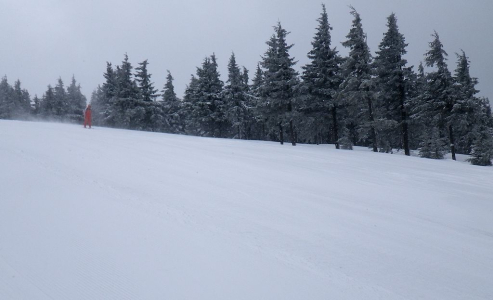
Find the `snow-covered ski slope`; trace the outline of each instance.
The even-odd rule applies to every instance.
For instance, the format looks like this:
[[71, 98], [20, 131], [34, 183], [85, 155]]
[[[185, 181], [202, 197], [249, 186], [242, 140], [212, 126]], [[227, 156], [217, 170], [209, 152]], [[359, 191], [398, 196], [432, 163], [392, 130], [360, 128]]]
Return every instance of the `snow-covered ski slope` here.
[[87, 129], [74, 125], [9, 121], [0, 121], [0, 299], [284, 299], [493, 299], [493, 168], [472, 166], [468, 163], [373, 153], [366, 149], [355, 151], [334, 150], [333, 146], [299, 145], [295, 147], [268, 142], [215, 139], [101, 128]]

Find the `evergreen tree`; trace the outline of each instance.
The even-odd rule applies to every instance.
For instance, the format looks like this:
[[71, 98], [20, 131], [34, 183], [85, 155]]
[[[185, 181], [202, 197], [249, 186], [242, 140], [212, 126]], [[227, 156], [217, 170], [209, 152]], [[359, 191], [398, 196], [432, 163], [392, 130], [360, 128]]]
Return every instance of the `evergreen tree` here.
[[245, 73], [241, 73], [239, 66], [237, 65], [234, 53], [232, 53], [228, 65], [228, 79], [224, 91], [225, 114], [229, 122], [233, 127], [233, 132], [234, 136], [240, 139], [244, 138], [246, 136], [246, 132], [248, 119], [248, 109], [246, 89], [247, 85], [245, 82]]
[[117, 66], [117, 70], [116, 74], [117, 82], [118, 89], [117, 94], [118, 97], [124, 99], [138, 99], [138, 91], [135, 82], [133, 81], [132, 70], [133, 68], [131, 64], [128, 59], [128, 55], [125, 53], [121, 67]]
[[40, 113], [42, 117], [47, 118], [52, 118], [57, 115], [56, 114], [56, 105], [53, 87], [50, 85], [48, 85], [47, 90], [43, 96], [41, 101], [40, 108]]
[[263, 113], [262, 107], [261, 94], [261, 90], [263, 83], [263, 72], [258, 63], [257, 66], [254, 77], [252, 80], [252, 84], [249, 88], [249, 106], [253, 109], [251, 110], [252, 126], [251, 133], [252, 137], [261, 140], [266, 140], [266, 119]]
[[185, 134], [197, 135], [201, 134], [199, 119], [198, 98], [199, 91], [198, 90], [198, 79], [193, 75], [191, 75], [190, 83], [186, 87], [184, 95], [183, 103], [179, 113], [184, 129]]
[[263, 104], [268, 121], [277, 125], [279, 129], [279, 140], [282, 145], [284, 141], [283, 129], [284, 123], [289, 123], [290, 129], [290, 137], [292, 145], [296, 145], [296, 140], [293, 120], [296, 112], [295, 104], [295, 94], [298, 83], [297, 73], [293, 68], [296, 63], [289, 53], [293, 45], [288, 45], [286, 39], [288, 32], [284, 29], [279, 22], [274, 28], [275, 33], [267, 43], [268, 49], [263, 57], [261, 64], [264, 69], [263, 84], [261, 90]]
[[67, 94], [65, 89], [64, 84], [61, 78], [59, 78], [56, 86], [54, 87], [53, 92], [54, 99], [53, 106], [53, 117], [54, 117], [58, 120], [64, 120], [66, 117], [69, 111], [69, 104]]
[[104, 101], [102, 102], [107, 102], [114, 97], [117, 96], [118, 92], [118, 80], [117, 75], [114, 70], [111, 63], [107, 61], [107, 66], [106, 73], [103, 75], [106, 81], [104, 82], [102, 87], [104, 94], [105, 97], [108, 101]]
[[381, 112], [380, 116], [383, 121], [380, 127], [381, 131], [384, 133], [381, 139], [385, 139], [382, 146], [390, 148], [400, 146], [404, 149], [406, 155], [410, 156], [408, 118], [408, 112], [406, 108], [408, 100], [406, 96], [405, 66], [407, 62], [402, 56], [406, 54], [406, 47], [405, 38], [399, 31], [395, 14], [392, 13], [387, 20], [388, 31], [385, 33], [375, 57], [374, 66], [377, 76], [378, 105]]
[[96, 125], [115, 125], [114, 121], [114, 117], [113, 106], [117, 100], [119, 93], [119, 85], [118, 85], [120, 69], [121, 68], [117, 67], [117, 71], [114, 70], [112, 64], [109, 62], [107, 62], [106, 71], [103, 75], [105, 79], [105, 81], [102, 86], [97, 88], [93, 93], [91, 97], [91, 103], [93, 115], [93, 123]]
[[182, 131], [182, 126], [180, 114], [181, 106], [181, 102], [176, 95], [174, 88], [173, 81], [174, 79], [171, 74], [169, 70], [167, 72], [166, 83], [162, 91], [162, 103], [164, 111], [167, 117], [167, 131], [173, 133], [178, 133]]
[[[346, 38], [348, 39], [342, 43], [344, 47], [349, 48], [349, 55], [345, 60], [342, 66], [342, 71], [344, 79], [343, 83], [341, 84], [348, 115], [346, 117], [349, 131], [353, 144], [359, 140], [368, 140], [374, 152], [378, 152], [377, 145], [377, 139], [375, 127], [375, 121], [372, 95], [371, 56], [366, 40], [366, 34], [364, 33], [359, 13], [351, 6], [351, 13], [354, 17], [352, 27]], [[359, 131], [359, 137], [357, 131]]]
[[[332, 118], [332, 130], [336, 149], [340, 149], [339, 145], [338, 96], [339, 86], [342, 81], [340, 70], [340, 64], [343, 62], [335, 48], [331, 49], [331, 37], [330, 32], [332, 28], [329, 23], [325, 5], [322, 4], [322, 16], [318, 19], [319, 25], [312, 43], [313, 49], [307, 54], [311, 62], [303, 67], [304, 71], [302, 76], [303, 80], [303, 89], [307, 97], [302, 109], [305, 113], [314, 117], [315, 121], [313, 124], [316, 129], [321, 130], [329, 125], [325, 121]], [[318, 136], [323, 133], [317, 131]]]
[[13, 116], [14, 107], [13, 98], [13, 89], [8, 82], [7, 78], [8, 77], [4, 76], [1, 81], [0, 84], [0, 118], [3, 119], [11, 119]]
[[80, 84], [77, 84], [74, 76], [73, 76], [70, 84], [67, 88], [67, 96], [69, 105], [68, 116], [69, 119], [76, 122], [83, 122], [83, 115], [87, 100], [85, 96], [82, 94]]
[[457, 137], [456, 148], [459, 153], [469, 154], [471, 151], [472, 144], [475, 137], [474, 131], [476, 123], [481, 120], [483, 115], [480, 100], [475, 96], [479, 92], [475, 87], [478, 82], [477, 78], [470, 77], [469, 67], [470, 63], [464, 51], [462, 53], [457, 55], [458, 61], [453, 80], [454, 81], [455, 95], [455, 101], [448, 120], [452, 124]]
[[110, 108], [108, 101], [106, 97], [106, 91], [104, 87], [99, 86], [92, 92], [90, 101], [92, 112], [92, 126], [114, 125], [107, 122], [108, 111]]
[[224, 110], [224, 102], [222, 97], [223, 83], [220, 79], [217, 62], [215, 54], [210, 57], [205, 58], [201, 68], [197, 68], [197, 100], [194, 104], [192, 113], [200, 125], [200, 135], [216, 137], [224, 137], [229, 126], [227, 126], [227, 121]]
[[38, 116], [40, 112], [40, 109], [41, 101], [36, 94], [33, 99], [33, 102], [32, 113], [34, 116]]
[[29, 94], [27, 90], [21, 88], [21, 83], [18, 79], [14, 84], [13, 92], [11, 96], [12, 96], [12, 116], [14, 119], [18, 119], [25, 118], [29, 114], [30, 110], [30, 98]]
[[155, 89], [151, 80], [151, 74], [148, 73], [147, 68], [148, 63], [147, 59], [140, 63], [139, 62], [139, 67], [136, 68], [137, 72], [135, 76], [137, 83], [138, 81], [140, 94], [140, 99], [144, 101], [151, 102], [155, 100], [158, 95], [156, 94], [157, 90]]
[[[450, 115], [455, 103], [454, 95], [454, 91], [451, 74], [447, 67], [446, 60], [447, 53], [443, 50], [443, 46], [439, 39], [437, 32], [432, 35], [434, 39], [430, 44], [430, 50], [426, 52], [425, 57], [426, 66], [431, 67], [436, 67], [436, 70], [427, 74], [427, 89], [425, 93], [424, 104], [424, 109], [431, 119], [434, 126], [438, 127], [440, 139], [446, 141], [447, 129], [448, 131], [448, 140], [452, 154], [452, 159], [455, 159], [455, 151], [453, 127], [451, 122]], [[424, 133], [430, 137], [430, 132]], [[440, 150], [445, 151], [445, 149]]]
[[489, 101], [487, 98], [481, 98], [478, 102], [479, 112], [477, 115], [478, 119], [476, 122], [474, 130], [475, 136], [472, 148], [471, 158], [467, 160], [474, 165], [487, 166], [492, 166], [493, 152], [493, 123]]

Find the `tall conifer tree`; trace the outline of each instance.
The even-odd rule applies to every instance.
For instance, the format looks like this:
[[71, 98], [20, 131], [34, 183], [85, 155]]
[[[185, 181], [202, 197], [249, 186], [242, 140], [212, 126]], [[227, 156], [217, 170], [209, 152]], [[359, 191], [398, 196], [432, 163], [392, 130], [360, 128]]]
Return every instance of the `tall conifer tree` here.
[[274, 28], [275, 33], [267, 43], [268, 49], [264, 55], [261, 63], [264, 70], [263, 83], [261, 92], [263, 104], [269, 120], [277, 125], [279, 129], [279, 140], [282, 145], [284, 141], [283, 130], [284, 123], [288, 123], [290, 127], [290, 137], [292, 145], [296, 145], [296, 140], [293, 120], [295, 116], [295, 90], [298, 84], [297, 72], [293, 68], [296, 63], [294, 59], [290, 56], [289, 51], [293, 45], [288, 45], [286, 39], [289, 33], [283, 28], [279, 22]]
[[410, 156], [409, 139], [408, 114], [406, 106], [408, 101], [406, 95], [405, 67], [408, 62], [402, 57], [407, 53], [406, 48], [405, 38], [399, 31], [395, 14], [392, 13], [387, 19], [387, 25], [388, 29], [383, 38], [376, 53], [374, 64], [377, 77], [378, 104], [380, 111], [380, 117], [386, 121], [381, 127], [383, 131], [387, 131], [384, 137], [388, 140], [383, 143], [389, 147], [395, 147], [397, 141], [404, 150], [406, 155]]
[[319, 128], [324, 124], [323, 120], [332, 119], [332, 125], [335, 147], [339, 150], [339, 141], [338, 98], [339, 86], [342, 81], [340, 70], [340, 64], [343, 62], [335, 48], [331, 48], [331, 37], [330, 32], [332, 28], [329, 23], [325, 5], [322, 3], [322, 14], [318, 20], [319, 25], [312, 43], [313, 49], [307, 54], [310, 61], [307, 65], [303, 67], [304, 71], [302, 76], [303, 80], [303, 88], [307, 94], [306, 103], [303, 108], [308, 113], [314, 115], [317, 120], [314, 125]]
[[352, 27], [346, 38], [348, 39], [341, 44], [349, 49], [349, 55], [346, 59], [342, 67], [344, 79], [342, 84], [343, 92], [349, 113], [350, 130], [359, 129], [360, 133], [358, 138], [354, 136], [357, 133], [352, 133], [354, 143], [358, 140], [368, 140], [374, 152], [378, 152], [377, 145], [377, 139], [375, 127], [375, 120], [373, 102], [372, 96], [371, 57], [370, 51], [366, 41], [366, 35], [363, 30], [361, 18], [358, 12], [351, 6], [351, 13], [354, 17]]

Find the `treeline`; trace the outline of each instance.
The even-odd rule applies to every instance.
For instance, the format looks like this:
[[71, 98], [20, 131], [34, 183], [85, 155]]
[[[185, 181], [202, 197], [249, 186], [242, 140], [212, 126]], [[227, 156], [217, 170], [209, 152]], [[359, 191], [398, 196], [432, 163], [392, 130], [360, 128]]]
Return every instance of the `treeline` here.
[[61, 78], [58, 79], [58, 84], [53, 88], [50, 84], [41, 99], [35, 96], [32, 100], [29, 93], [26, 89], [21, 88], [21, 84], [20, 80], [15, 81], [14, 86], [10, 85], [5, 75], [0, 82], [0, 119], [40, 120], [51, 120], [69, 122], [81, 122], [83, 119], [83, 111], [87, 102], [86, 98], [81, 92], [81, 88], [73, 76], [70, 86], [66, 88]]
[[267, 42], [267, 48], [255, 70], [251, 81], [247, 68], [238, 66], [234, 52], [229, 59], [227, 82], [221, 82], [216, 55], [206, 57], [187, 85], [183, 99], [179, 99], [174, 91], [173, 78], [169, 70], [164, 88], [159, 91], [152, 82], [146, 59], [134, 69], [126, 54], [120, 66], [107, 63], [104, 83], [94, 91], [91, 98], [95, 125], [213, 137], [264, 140], [295, 143], [334, 143], [336, 148], [351, 149], [355, 145], [368, 147], [377, 152], [403, 151], [408, 156], [412, 150], [418, 150], [421, 157], [440, 159], [449, 152], [455, 160], [456, 153], [471, 154], [471, 163], [478, 165], [490, 165], [493, 154], [493, 120], [488, 99], [477, 96], [476, 86], [478, 82], [469, 72], [470, 62], [463, 50], [458, 55], [454, 74], [448, 69], [446, 53], [437, 33], [432, 34], [432, 40], [422, 62], [416, 70], [404, 59], [407, 44], [397, 25], [396, 15], [392, 14], [387, 18], [387, 29], [374, 55], [370, 52], [359, 13], [351, 7], [353, 23], [342, 45], [350, 51], [344, 58], [332, 45], [330, 25], [324, 4], [308, 56], [309, 62], [299, 74], [294, 68], [296, 62], [289, 52], [292, 46], [287, 40], [288, 32], [278, 23], [271, 38]]
[[238, 66], [234, 52], [228, 62], [228, 80], [221, 82], [216, 55], [207, 56], [190, 80], [183, 99], [178, 99], [174, 91], [172, 75], [168, 72], [167, 82], [159, 95], [154, 87], [147, 71], [147, 60], [141, 63], [132, 77], [132, 67], [126, 55], [121, 65], [115, 68], [108, 62], [105, 75], [106, 82], [94, 92], [92, 98], [97, 124], [132, 129], [157, 131], [214, 137], [268, 140], [295, 143], [334, 143], [336, 148], [352, 149], [353, 145], [368, 146], [374, 151], [387, 152], [402, 150], [407, 156], [414, 148], [423, 157], [440, 159], [449, 152], [455, 160], [455, 153], [472, 154], [471, 163], [490, 166], [493, 153], [493, 123], [488, 99], [477, 97], [477, 80], [469, 74], [469, 60], [463, 51], [457, 55], [457, 66], [453, 75], [446, 64], [447, 55], [436, 31], [423, 63], [431, 70], [426, 74], [421, 63], [416, 72], [404, 58], [407, 45], [404, 37], [399, 31], [395, 14], [388, 16], [387, 30], [374, 56], [370, 52], [359, 13], [352, 7], [353, 24], [342, 45], [350, 50], [347, 57], [341, 57], [335, 47], [331, 46], [331, 29], [324, 5], [312, 44], [313, 48], [308, 54], [310, 61], [300, 74], [293, 68], [297, 61], [288, 53], [292, 45], [287, 42], [288, 32], [278, 23], [250, 82], [248, 69]]

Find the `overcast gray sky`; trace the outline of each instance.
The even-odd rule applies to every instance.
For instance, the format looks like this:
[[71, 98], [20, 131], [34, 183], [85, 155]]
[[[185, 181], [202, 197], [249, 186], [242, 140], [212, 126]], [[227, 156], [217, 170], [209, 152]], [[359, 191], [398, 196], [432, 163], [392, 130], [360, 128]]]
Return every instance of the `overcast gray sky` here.
[[326, 4], [332, 31], [333, 43], [343, 56], [348, 52], [341, 44], [350, 28], [352, 20], [348, 6], [353, 5], [361, 15], [371, 51], [375, 52], [386, 28], [386, 18], [392, 12], [396, 13], [400, 30], [409, 44], [407, 58], [410, 65], [417, 67], [428, 47], [433, 31], [437, 31], [449, 55], [448, 68], [453, 72], [456, 66], [456, 53], [463, 49], [471, 60], [471, 74], [479, 79], [480, 95], [493, 99], [493, 23], [491, 19], [493, 0], [325, 0], [134, 0], [0, 0], [0, 27], [2, 31], [2, 45], [0, 49], [0, 73], [7, 76], [11, 85], [18, 78], [32, 95], [42, 96], [48, 84], [54, 85], [59, 76], [68, 84], [73, 73], [89, 100], [91, 92], [104, 81], [103, 75], [107, 61], [120, 65], [126, 51], [134, 67], [145, 59], [149, 59], [149, 70], [157, 88], [163, 89], [167, 68], [173, 73], [177, 93], [181, 97], [191, 75], [202, 62], [203, 58], [215, 52], [218, 58], [222, 79], [226, 82], [228, 61], [231, 51], [235, 52], [238, 64], [246, 66], [252, 75], [258, 61], [267, 48], [265, 43], [273, 33], [273, 26], [279, 21], [289, 31], [288, 42], [295, 44], [290, 54], [298, 60], [298, 69], [307, 62], [306, 54], [310, 49], [322, 3]]

